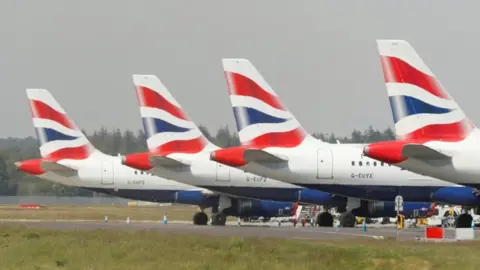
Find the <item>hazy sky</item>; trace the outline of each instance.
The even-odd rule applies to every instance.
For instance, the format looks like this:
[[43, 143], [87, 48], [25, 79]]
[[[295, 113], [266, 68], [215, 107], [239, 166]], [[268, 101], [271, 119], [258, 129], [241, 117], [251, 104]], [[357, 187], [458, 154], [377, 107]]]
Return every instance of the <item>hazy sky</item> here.
[[34, 136], [24, 88], [28, 87], [49, 89], [77, 124], [89, 132], [101, 126], [137, 129], [142, 128], [131, 77], [131, 73], [148, 73], [158, 75], [194, 121], [213, 129], [225, 124], [235, 129], [220, 58], [242, 57], [250, 59], [308, 131], [331, 132], [346, 136], [353, 128], [364, 129], [370, 124], [381, 129], [393, 125], [375, 43], [376, 38], [406, 39], [414, 46], [437, 76], [474, 122], [480, 125], [479, 86], [480, 38], [480, 1], [333, 1], [273, 1], [246, 0], [240, 1], [159, 1], [131, 1], [113, 0], [91, 1], [37, 1], [5, 0], [0, 2], [0, 106], [1, 136]]

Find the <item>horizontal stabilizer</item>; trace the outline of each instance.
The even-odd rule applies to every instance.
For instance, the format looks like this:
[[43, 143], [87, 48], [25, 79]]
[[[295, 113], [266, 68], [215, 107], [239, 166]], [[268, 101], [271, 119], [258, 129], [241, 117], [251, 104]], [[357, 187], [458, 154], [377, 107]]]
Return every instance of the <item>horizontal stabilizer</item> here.
[[244, 152], [243, 157], [245, 161], [250, 162], [284, 162], [288, 161], [288, 157], [277, 154], [275, 154], [268, 152], [264, 150], [256, 149], [246, 149]]
[[50, 171], [62, 176], [67, 177], [71, 177], [77, 175], [77, 170], [71, 168], [57, 163], [56, 162], [46, 161], [45, 160], [41, 162], [41, 166], [42, 170], [46, 172]]
[[431, 159], [447, 159], [451, 157], [438, 151], [424, 145], [420, 144], [407, 144], [402, 147], [402, 156], [406, 158], [410, 158]]
[[152, 165], [156, 166], [171, 167], [187, 167], [191, 165], [190, 162], [180, 160], [171, 158], [169, 157], [157, 155], [150, 155], [149, 159]]

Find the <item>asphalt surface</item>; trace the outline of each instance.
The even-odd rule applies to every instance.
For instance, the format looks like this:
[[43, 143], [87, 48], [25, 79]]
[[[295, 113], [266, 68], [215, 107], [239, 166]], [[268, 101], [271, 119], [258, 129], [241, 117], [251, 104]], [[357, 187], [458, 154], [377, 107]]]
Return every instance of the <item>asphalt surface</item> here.
[[[117, 221], [115, 222], [109, 221], [108, 223], [95, 221], [57, 221], [29, 220], [31, 221], [19, 220], [14, 221], [6, 220], [1, 220], [0, 225], [23, 226], [38, 228], [61, 230], [95, 230], [99, 229], [108, 230], [155, 230], [163, 233], [176, 234], [197, 234], [213, 236], [265, 237], [271, 238], [315, 240], [356, 239], [375, 239], [396, 238], [396, 228], [390, 227], [374, 225], [367, 228], [367, 231], [362, 231], [360, 227], [354, 228], [331, 228], [309, 227], [298, 227], [294, 228], [291, 224], [284, 224], [280, 227], [276, 224], [243, 224], [239, 227], [231, 223], [226, 226], [196, 226], [182, 222], [170, 222], [168, 225], [158, 221], [147, 222], [131, 221], [130, 223]], [[412, 240], [424, 237], [424, 228], [407, 228], [399, 231], [399, 240]], [[451, 229], [445, 229], [445, 238], [450, 239], [455, 239], [455, 230]], [[480, 230], [475, 232], [477, 239], [480, 239]]]

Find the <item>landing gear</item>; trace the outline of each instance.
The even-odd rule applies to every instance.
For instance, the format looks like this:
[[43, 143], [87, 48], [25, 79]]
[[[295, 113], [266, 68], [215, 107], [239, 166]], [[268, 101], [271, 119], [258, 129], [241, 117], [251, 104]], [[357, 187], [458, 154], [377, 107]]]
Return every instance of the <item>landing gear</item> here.
[[332, 215], [328, 212], [323, 212], [317, 215], [317, 223], [319, 227], [333, 227], [334, 220]]
[[207, 225], [208, 223], [208, 215], [203, 212], [197, 212], [193, 217], [193, 221], [194, 225]]
[[222, 212], [212, 213], [212, 221], [211, 225], [216, 226], [225, 226], [226, 224], [226, 214], [225, 216]]
[[390, 218], [388, 217], [383, 217], [381, 223], [381, 224], [386, 225], [384, 224], [389, 224], [390, 222]]
[[456, 228], [471, 228], [473, 219], [471, 215], [464, 213], [466, 214], [462, 214], [456, 217], [455, 224], [456, 224]]
[[354, 215], [350, 212], [345, 212], [340, 215], [340, 223], [341, 227], [355, 227], [356, 220], [355, 215]]

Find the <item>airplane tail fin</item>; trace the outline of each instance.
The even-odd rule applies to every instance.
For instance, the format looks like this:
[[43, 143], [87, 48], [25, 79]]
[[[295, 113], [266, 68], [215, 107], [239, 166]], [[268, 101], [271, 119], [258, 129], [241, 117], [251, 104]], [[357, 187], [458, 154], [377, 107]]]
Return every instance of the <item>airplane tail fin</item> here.
[[262, 147], [295, 147], [302, 143], [304, 139], [310, 135], [305, 131], [297, 120], [281, 102], [278, 96], [249, 60], [243, 59], [222, 59], [223, 66], [229, 91], [230, 99], [232, 105], [240, 140], [243, 145]]
[[415, 50], [406, 40], [377, 40], [377, 44], [395, 125], [397, 139], [429, 139], [460, 140], [466, 137], [474, 127], [473, 123], [469, 120], [456, 102], [448, 93]]
[[49, 91], [45, 89], [25, 89], [28, 97], [34, 126], [40, 147], [40, 153], [42, 157], [54, 162], [64, 159], [71, 159], [80, 160], [88, 158], [95, 149], [83, 133], [68, 116], [64, 109], [60, 105]]
[[182, 153], [191, 154], [198, 153], [204, 150], [210, 143], [205, 137], [197, 126], [192, 122], [176, 100], [158, 78], [154, 75], [140, 75], [134, 74], [133, 78], [143, 124], [145, 135], [147, 139], [147, 145], [150, 151], [165, 156], [174, 153]]

